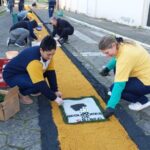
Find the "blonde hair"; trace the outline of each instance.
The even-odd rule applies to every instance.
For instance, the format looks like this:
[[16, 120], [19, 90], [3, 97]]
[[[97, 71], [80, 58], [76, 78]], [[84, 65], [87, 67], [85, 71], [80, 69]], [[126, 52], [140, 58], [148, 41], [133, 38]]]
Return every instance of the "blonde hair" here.
[[109, 36], [105, 36], [100, 40], [99, 44], [99, 48], [100, 50], [104, 50], [112, 47], [112, 45], [114, 42], [117, 46], [118, 45], [122, 43], [130, 44], [135, 45], [135, 43], [133, 41], [125, 40], [121, 37], [110, 36], [109, 34]]

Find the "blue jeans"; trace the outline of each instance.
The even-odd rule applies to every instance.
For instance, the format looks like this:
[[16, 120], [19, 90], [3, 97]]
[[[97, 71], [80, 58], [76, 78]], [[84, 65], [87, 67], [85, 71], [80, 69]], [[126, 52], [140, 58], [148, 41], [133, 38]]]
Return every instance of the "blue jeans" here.
[[49, 17], [50, 19], [53, 15], [54, 10], [54, 6], [49, 5], [48, 14], [49, 12]]
[[[150, 86], [147, 86], [142, 83], [139, 79], [135, 78], [129, 78], [128, 82], [126, 82], [126, 84], [125, 88], [122, 93], [121, 98], [128, 101], [133, 103], [138, 102], [140, 102], [142, 104], [146, 103], [148, 100], [148, 99], [145, 95], [150, 93]], [[110, 88], [112, 91], [113, 85]]]
[[20, 74], [13, 76], [9, 78], [7, 78], [5, 77], [5, 73], [3, 73], [3, 77], [6, 83], [11, 87], [18, 86], [19, 88], [20, 93], [23, 95], [28, 95], [36, 93], [40, 92], [36, 89], [36, 87], [32, 82], [28, 74]]

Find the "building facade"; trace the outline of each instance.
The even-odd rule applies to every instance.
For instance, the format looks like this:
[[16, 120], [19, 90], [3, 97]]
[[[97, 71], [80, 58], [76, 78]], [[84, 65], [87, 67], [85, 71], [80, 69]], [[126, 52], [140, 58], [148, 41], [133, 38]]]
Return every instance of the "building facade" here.
[[97, 18], [101, 18], [128, 25], [135, 26], [145, 26], [149, 27], [150, 25], [150, 0], [59, 0], [59, 4], [60, 8], [78, 13], [83, 13], [89, 16]]

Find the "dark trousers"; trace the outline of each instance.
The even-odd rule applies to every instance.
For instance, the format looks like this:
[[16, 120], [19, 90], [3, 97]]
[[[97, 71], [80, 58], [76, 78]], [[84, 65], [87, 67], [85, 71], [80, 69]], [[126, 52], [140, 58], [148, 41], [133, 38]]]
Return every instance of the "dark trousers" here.
[[[27, 95], [34, 94], [40, 92], [36, 87], [35, 84], [33, 84], [28, 74], [21, 74], [15, 75], [11, 77], [7, 78], [6, 76], [5, 78], [5, 71], [3, 74], [3, 77], [6, 83], [11, 87], [18, 86], [19, 88], [20, 93], [23, 95]], [[45, 77], [46, 77], [45, 73], [44, 76]]]
[[19, 0], [21, 1], [18, 3], [18, 10], [20, 13], [20, 11], [24, 10], [24, 1]]
[[68, 35], [72, 35], [74, 31], [74, 29], [70, 27], [66, 28], [65, 28], [58, 32], [57, 34], [62, 37], [59, 38], [65, 38], [63, 39], [68, 40]]
[[[128, 82], [127, 82], [124, 90], [123, 90], [121, 98], [128, 101], [133, 103], [138, 102], [140, 102], [142, 104], [146, 103], [148, 100], [148, 99], [145, 95], [150, 93], [150, 86], [147, 86], [142, 83], [139, 79], [135, 78], [129, 78]], [[110, 89], [112, 90], [113, 84]]]
[[49, 17], [50, 19], [53, 15], [54, 11], [54, 6], [52, 6], [49, 4], [48, 13], [49, 13]]

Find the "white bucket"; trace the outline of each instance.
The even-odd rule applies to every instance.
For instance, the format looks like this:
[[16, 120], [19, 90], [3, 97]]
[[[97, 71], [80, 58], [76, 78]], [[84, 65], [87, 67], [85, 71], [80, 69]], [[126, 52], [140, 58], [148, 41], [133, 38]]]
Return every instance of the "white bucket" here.
[[5, 54], [7, 59], [11, 59], [18, 55], [19, 52], [17, 51], [7, 51]]

